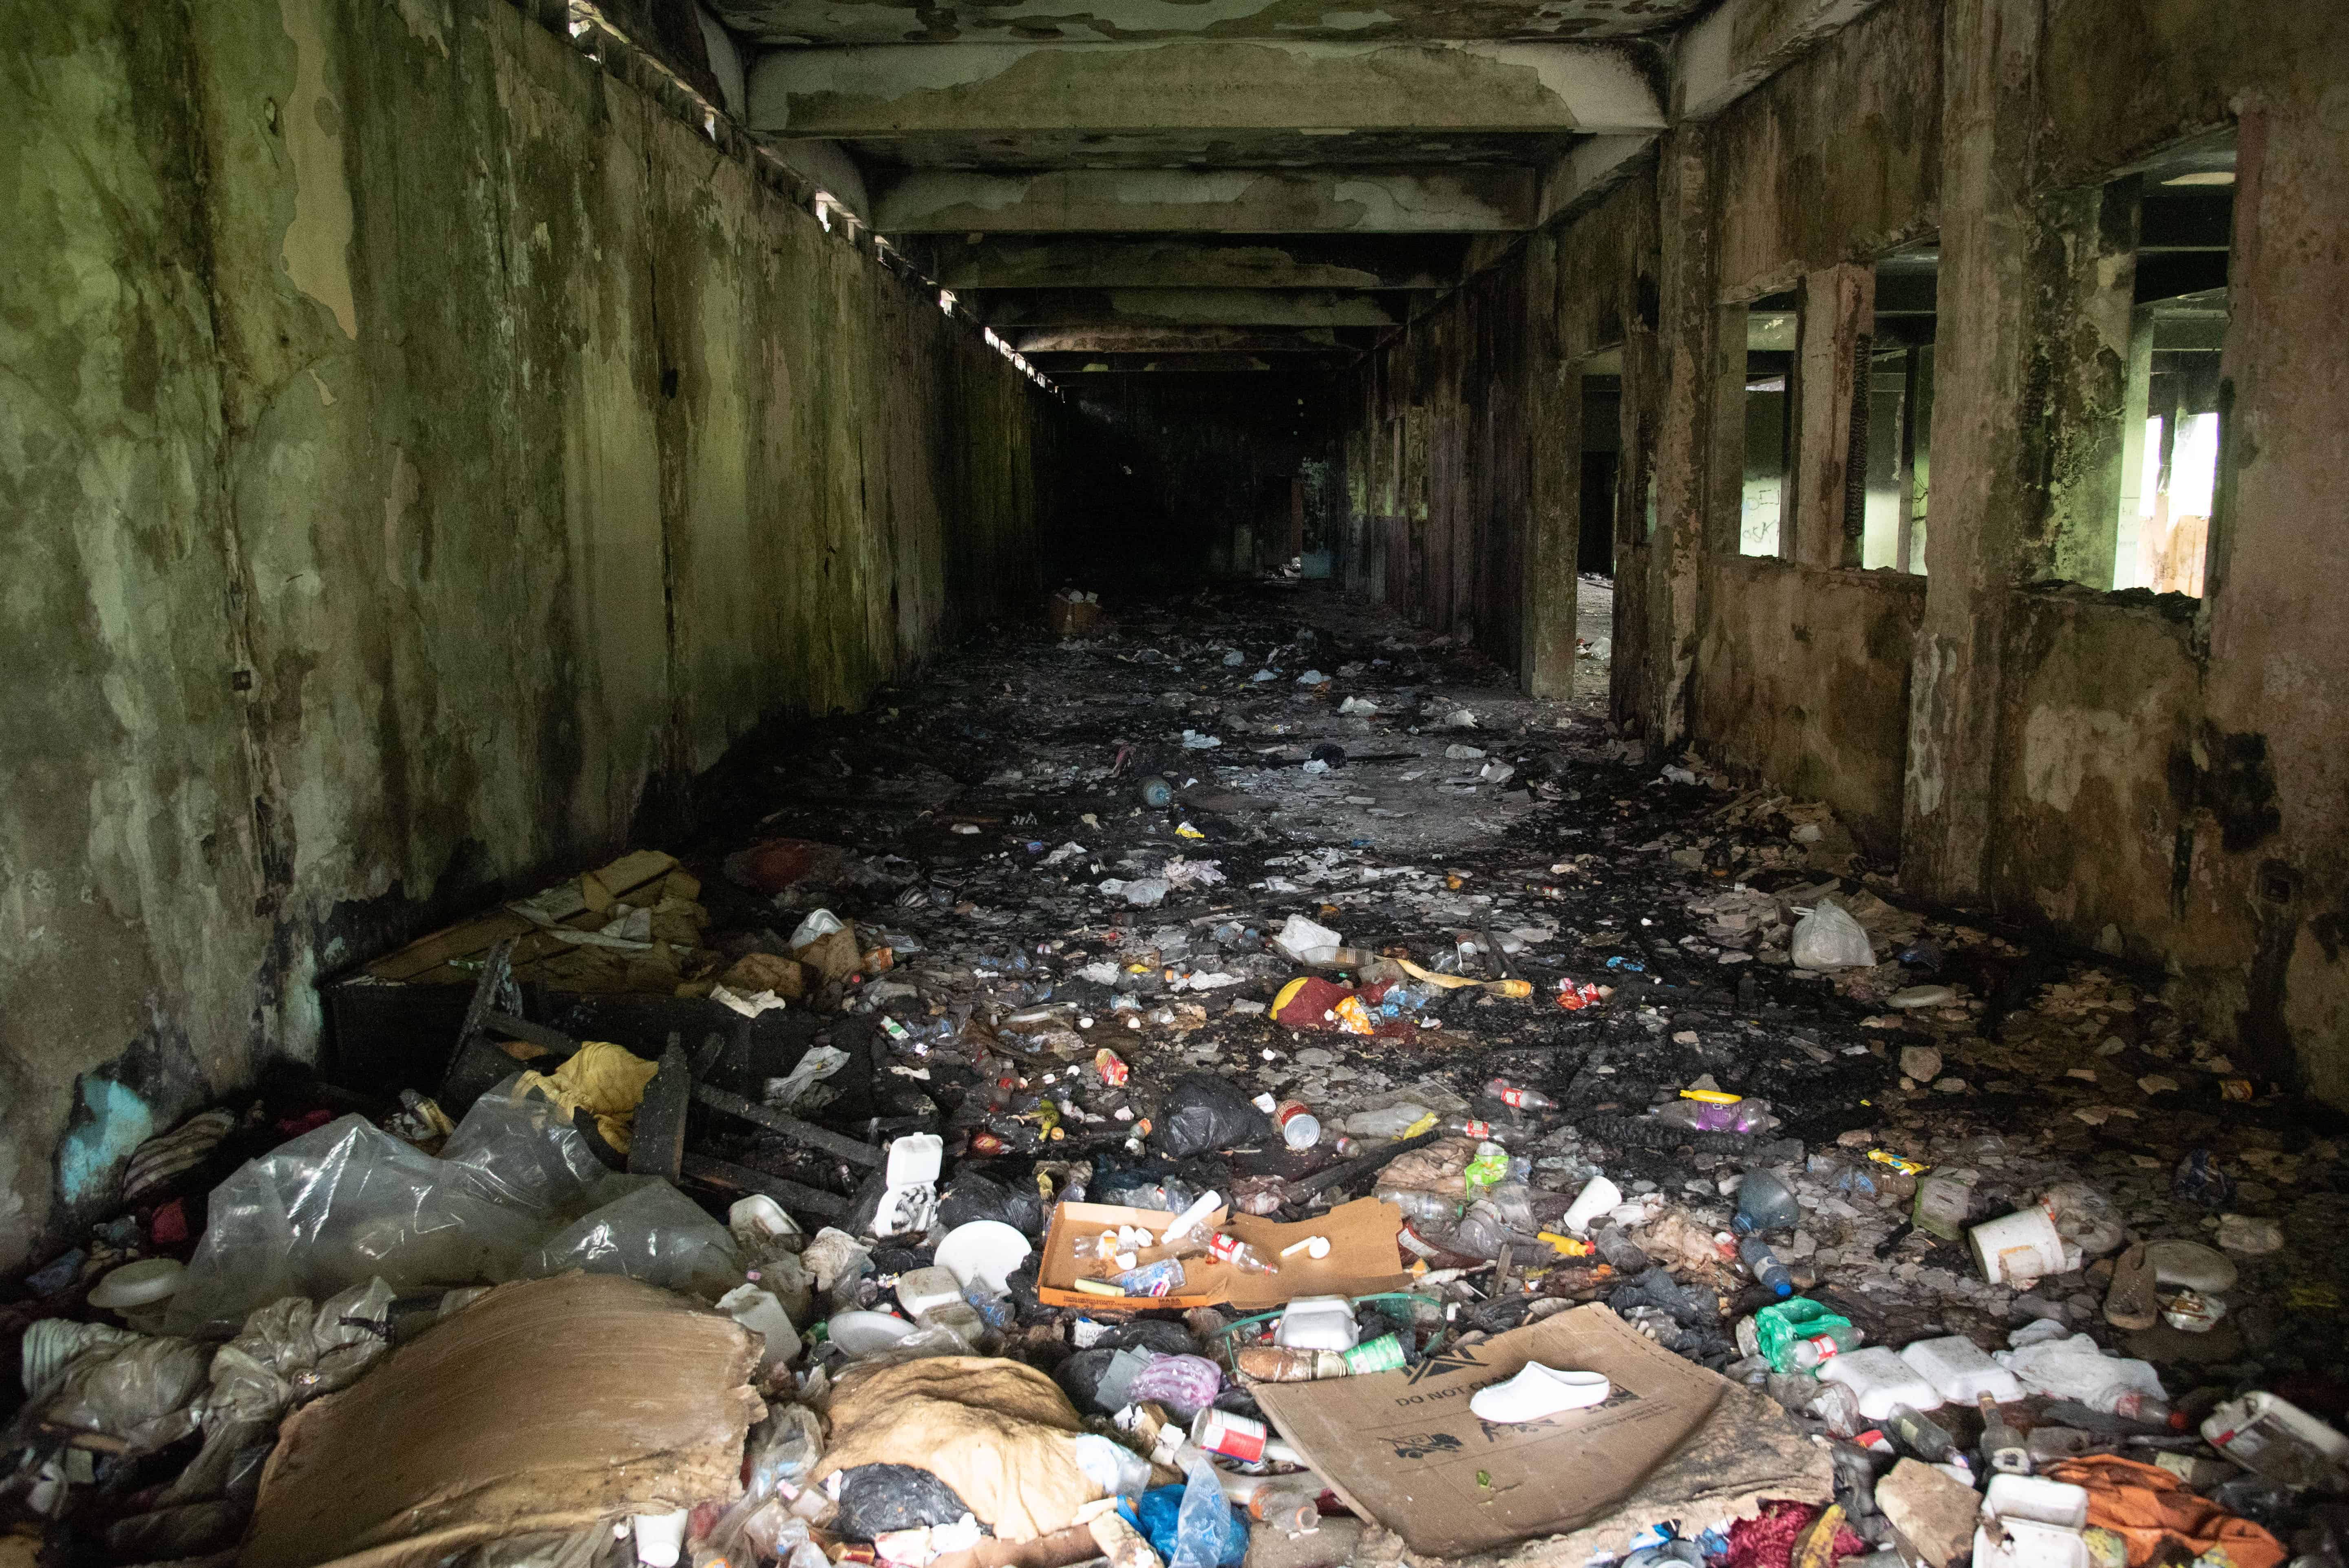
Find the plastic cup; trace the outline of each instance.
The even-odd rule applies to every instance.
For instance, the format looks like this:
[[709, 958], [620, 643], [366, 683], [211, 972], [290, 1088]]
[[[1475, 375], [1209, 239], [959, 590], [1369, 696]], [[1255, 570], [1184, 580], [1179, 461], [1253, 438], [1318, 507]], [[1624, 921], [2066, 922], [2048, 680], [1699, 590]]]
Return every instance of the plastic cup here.
[[1581, 1234], [1597, 1217], [1613, 1210], [1624, 1200], [1619, 1187], [1605, 1176], [1591, 1179], [1581, 1190], [1563, 1218], [1563, 1225], [1571, 1232]]
[[1970, 1233], [1971, 1244], [1986, 1280], [1992, 1284], [2013, 1284], [2064, 1272], [2064, 1243], [2054, 1221], [2043, 1206], [2035, 1205], [1974, 1227]]
[[668, 1513], [635, 1515], [632, 1520], [637, 1559], [647, 1568], [674, 1568], [680, 1557], [689, 1518], [689, 1510], [678, 1510]]

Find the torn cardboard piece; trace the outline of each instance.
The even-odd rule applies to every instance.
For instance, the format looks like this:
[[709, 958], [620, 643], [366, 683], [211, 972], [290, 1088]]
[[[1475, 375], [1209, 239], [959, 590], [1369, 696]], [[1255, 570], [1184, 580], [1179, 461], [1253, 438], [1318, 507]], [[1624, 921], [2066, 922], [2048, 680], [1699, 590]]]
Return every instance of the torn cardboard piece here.
[[[1246, 1311], [1267, 1310], [1302, 1295], [1363, 1295], [1408, 1288], [1411, 1277], [1401, 1269], [1397, 1240], [1403, 1220], [1399, 1208], [1378, 1199], [1361, 1199], [1335, 1208], [1308, 1221], [1282, 1224], [1257, 1216], [1216, 1211], [1196, 1235], [1222, 1231], [1245, 1241], [1280, 1267], [1271, 1274], [1250, 1273], [1202, 1255], [1185, 1258], [1183, 1289], [1162, 1297], [1107, 1297], [1079, 1292], [1075, 1281], [1102, 1276], [1091, 1251], [1101, 1232], [1123, 1225], [1140, 1226], [1160, 1234], [1175, 1217], [1164, 1210], [1086, 1203], [1062, 1203], [1055, 1209], [1040, 1264], [1039, 1297], [1046, 1304], [1083, 1307], [1092, 1311], [1178, 1309], [1225, 1303]], [[1282, 1259], [1285, 1249], [1316, 1235], [1329, 1240], [1328, 1255], [1313, 1260], [1302, 1251]], [[1138, 1251], [1140, 1265], [1174, 1255], [1179, 1249], [1159, 1246]]]
[[680, 1296], [616, 1275], [574, 1273], [501, 1286], [401, 1348], [348, 1389], [316, 1401], [291, 1416], [264, 1471], [252, 1529], [239, 1556], [240, 1568], [420, 1568], [481, 1543], [536, 1532], [571, 1532], [621, 1516], [738, 1497], [745, 1434], [765, 1407], [747, 1381], [759, 1358], [759, 1339], [731, 1320]]
[[[1765, 1498], [1824, 1502], [1833, 1498], [1830, 1463], [1773, 1402], [1664, 1350], [1595, 1303], [1396, 1371], [1299, 1384], [1260, 1384], [1253, 1390], [1268, 1417], [1350, 1507], [1394, 1532], [1416, 1553], [1455, 1558], [1545, 1537], [1510, 1560], [1580, 1567], [1598, 1552], [1618, 1552], [1642, 1525], [1668, 1519], [1703, 1522], [1754, 1511]], [[1604, 1404], [1521, 1427], [1484, 1423], [1467, 1407], [1475, 1391], [1513, 1376], [1529, 1362], [1606, 1374], [1615, 1389]]]

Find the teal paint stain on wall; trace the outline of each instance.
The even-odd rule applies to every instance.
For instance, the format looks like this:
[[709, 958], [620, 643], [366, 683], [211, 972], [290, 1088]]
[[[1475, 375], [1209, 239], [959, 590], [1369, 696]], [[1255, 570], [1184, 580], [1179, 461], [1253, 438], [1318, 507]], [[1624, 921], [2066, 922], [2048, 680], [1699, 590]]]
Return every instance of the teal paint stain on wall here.
[[64, 1203], [75, 1204], [109, 1196], [120, 1168], [137, 1147], [157, 1131], [153, 1110], [128, 1086], [104, 1077], [85, 1076], [79, 1085], [80, 1112], [57, 1150], [57, 1189]]

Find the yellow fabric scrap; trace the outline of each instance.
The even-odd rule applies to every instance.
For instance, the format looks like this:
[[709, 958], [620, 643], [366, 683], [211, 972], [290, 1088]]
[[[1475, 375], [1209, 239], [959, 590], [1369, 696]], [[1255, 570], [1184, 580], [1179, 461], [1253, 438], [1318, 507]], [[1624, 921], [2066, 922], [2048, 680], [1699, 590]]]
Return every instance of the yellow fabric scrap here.
[[584, 1108], [595, 1119], [600, 1136], [618, 1154], [629, 1151], [634, 1117], [648, 1084], [658, 1071], [658, 1064], [640, 1058], [616, 1044], [589, 1041], [552, 1074], [524, 1073], [516, 1085], [517, 1094], [537, 1090], [568, 1114]]

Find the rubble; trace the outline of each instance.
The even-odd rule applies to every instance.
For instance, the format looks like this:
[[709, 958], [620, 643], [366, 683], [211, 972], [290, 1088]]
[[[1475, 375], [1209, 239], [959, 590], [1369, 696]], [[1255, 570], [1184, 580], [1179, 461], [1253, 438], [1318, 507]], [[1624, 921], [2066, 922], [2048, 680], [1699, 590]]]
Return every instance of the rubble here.
[[[1659, 772], [1594, 698], [1519, 699], [1464, 648], [1289, 587], [1102, 617], [1090, 597], [1052, 601], [1080, 639], [998, 638], [863, 716], [812, 722], [708, 843], [635, 853], [414, 942], [326, 991], [349, 1083], [293, 1082], [167, 1129], [133, 1158], [124, 1214], [31, 1278], [13, 1308], [28, 1368], [10, 1500], [127, 1563], [219, 1549], [254, 1520], [267, 1561], [400, 1560], [529, 1531], [734, 1568], [855, 1550], [913, 1564], [1178, 1558], [1367, 1562], [1511, 1549], [1527, 1562], [1739, 1562], [1764, 1539], [1813, 1568], [1891, 1543], [1940, 1568], [2015, 1523], [1980, 1493], [1997, 1455], [2170, 1464], [2210, 1540], [2319, 1526], [2307, 1502], [2337, 1480], [2344, 1193], [2338, 1145], [2165, 1008], [2157, 979], [1902, 901], [1825, 806], [1747, 792], [1696, 756]], [[605, 1480], [574, 1488], [577, 1462], [463, 1438], [499, 1505], [421, 1518], [387, 1480], [326, 1530], [332, 1466], [360, 1464], [349, 1411], [392, 1422], [473, 1330], [530, 1303], [569, 1302], [492, 1388], [550, 1387], [601, 1291], [685, 1361], [629, 1350], [564, 1384], [563, 1421], [616, 1438], [594, 1414], [616, 1380], [698, 1424], [690, 1461], [597, 1451]], [[1607, 1377], [1605, 1399], [1527, 1423], [1481, 1419], [1470, 1396], [1533, 1366]], [[126, 1516], [115, 1499], [132, 1465], [169, 1490]]]

